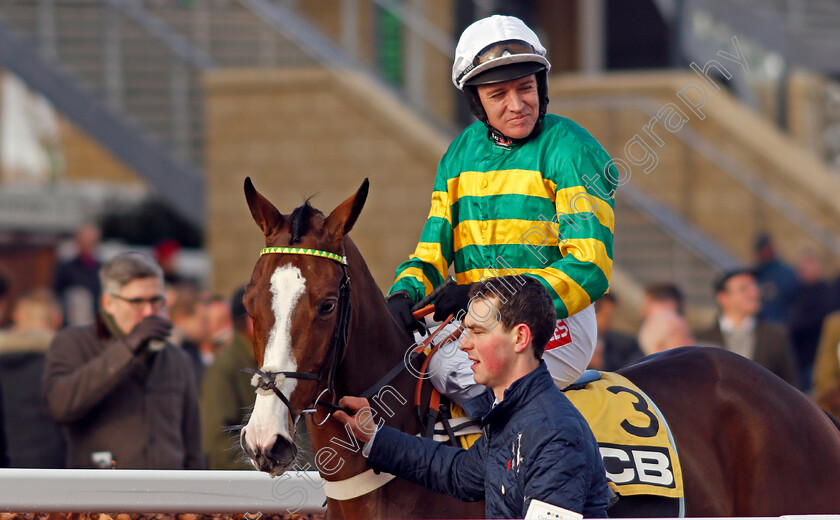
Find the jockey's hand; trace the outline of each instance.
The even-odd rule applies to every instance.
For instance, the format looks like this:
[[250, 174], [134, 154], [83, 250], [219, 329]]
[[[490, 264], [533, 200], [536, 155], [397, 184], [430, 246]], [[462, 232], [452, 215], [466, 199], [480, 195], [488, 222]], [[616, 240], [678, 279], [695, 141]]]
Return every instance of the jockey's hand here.
[[413, 300], [404, 292], [398, 292], [391, 295], [387, 300], [386, 304], [390, 313], [396, 322], [404, 327], [410, 334], [417, 330], [421, 335], [425, 336], [427, 332], [425, 326], [412, 315], [412, 308], [414, 304]]
[[346, 396], [340, 399], [338, 405], [353, 411], [354, 415], [350, 416], [341, 410], [333, 411], [333, 417], [343, 424], [349, 426], [351, 431], [356, 438], [363, 443], [369, 442], [376, 430], [376, 424], [374, 420], [373, 412], [366, 398]]
[[439, 294], [434, 303], [435, 307], [434, 320], [439, 322], [442, 321], [451, 314], [458, 316], [459, 311], [467, 311], [469, 300], [469, 293], [471, 284], [463, 285], [450, 285]]

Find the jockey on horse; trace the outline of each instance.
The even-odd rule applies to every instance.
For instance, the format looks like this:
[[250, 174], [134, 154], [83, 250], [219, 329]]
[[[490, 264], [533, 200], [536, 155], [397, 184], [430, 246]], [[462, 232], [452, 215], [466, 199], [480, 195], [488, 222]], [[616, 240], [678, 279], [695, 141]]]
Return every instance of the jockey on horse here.
[[[466, 311], [471, 283], [507, 274], [534, 277], [547, 289], [554, 302], [557, 322], [543, 358], [558, 387], [566, 387], [583, 373], [595, 349], [597, 330], [593, 304], [608, 290], [612, 266], [615, 185], [609, 155], [588, 132], [569, 119], [547, 113], [547, 73], [551, 66], [535, 33], [517, 18], [497, 15], [474, 22], [463, 33], [457, 45], [452, 77], [456, 87], [465, 93], [471, 111], [478, 119], [455, 139], [438, 165], [429, 216], [414, 254], [397, 268], [396, 279], [389, 291], [388, 306], [393, 317], [411, 331], [423, 326], [412, 316], [412, 307], [443, 282], [452, 263], [457, 283], [444, 288], [435, 300], [435, 321], [454, 313], [459, 320]], [[466, 354], [451, 348], [448, 354], [433, 357], [429, 368], [435, 388], [459, 404], [485, 390], [475, 383]]]

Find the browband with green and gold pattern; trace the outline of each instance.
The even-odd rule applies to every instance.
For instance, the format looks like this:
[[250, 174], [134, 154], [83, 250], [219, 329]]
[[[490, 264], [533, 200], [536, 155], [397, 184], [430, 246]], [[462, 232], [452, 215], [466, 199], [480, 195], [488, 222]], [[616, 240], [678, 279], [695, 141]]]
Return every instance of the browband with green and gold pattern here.
[[347, 258], [335, 253], [320, 250], [305, 248], [283, 247], [267, 247], [260, 250], [260, 256], [271, 253], [284, 254], [295, 254], [315, 256], [330, 259], [347, 266]]

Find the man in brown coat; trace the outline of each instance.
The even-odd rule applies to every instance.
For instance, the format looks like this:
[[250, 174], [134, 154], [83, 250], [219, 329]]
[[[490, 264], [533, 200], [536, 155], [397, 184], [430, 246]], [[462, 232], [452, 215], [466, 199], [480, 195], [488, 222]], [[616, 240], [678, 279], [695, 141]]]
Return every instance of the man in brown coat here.
[[715, 281], [716, 298], [720, 311], [718, 318], [708, 329], [698, 332], [695, 337], [699, 342], [717, 345], [748, 358], [771, 371], [796, 388], [798, 384], [798, 369], [787, 330], [783, 327], [757, 318], [760, 307], [760, 295], [754, 274], [748, 269], [737, 269], [725, 273]]
[[163, 317], [165, 302], [163, 272], [151, 258], [139, 253], [124, 253], [102, 266], [99, 273], [102, 287], [101, 311], [95, 324], [87, 326], [66, 328], [57, 334], [48, 351], [42, 387], [47, 410], [52, 419], [63, 425], [68, 442], [67, 465], [73, 468], [114, 467], [126, 469], [195, 469], [204, 468], [197, 387], [190, 360], [185, 352], [165, 341], [171, 330], [171, 323]]

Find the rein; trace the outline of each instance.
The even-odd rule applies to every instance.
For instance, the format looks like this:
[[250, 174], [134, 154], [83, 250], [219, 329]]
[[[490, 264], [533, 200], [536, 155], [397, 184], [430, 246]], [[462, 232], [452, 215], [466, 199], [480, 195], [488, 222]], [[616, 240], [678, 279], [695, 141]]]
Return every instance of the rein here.
[[[339, 291], [338, 306], [338, 316], [329, 350], [317, 373], [286, 371], [266, 371], [259, 369], [244, 368], [242, 371], [253, 375], [252, 385], [264, 391], [272, 392], [287, 406], [294, 420], [294, 411], [289, 399], [278, 387], [285, 377], [322, 382], [326, 370], [326, 386], [319, 394], [317, 388], [310, 407], [301, 411], [300, 415], [315, 414], [319, 405], [327, 407], [328, 413], [322, 421], [314, 424], [321, 426], [329, 419], [334, 411], [341, 410], [351, 416], [354, 412], [336, 404], [335, 379], [339, 363], [343, 359], [347, 344], [350, 316], [352, 308], [350, 297], [351, 287], [347, 266], [346, 256], [326, 251], [308, 248], [282, 247], [267, 247], [260, 250], [260, 256], [267, 254], [297, 254], [324, 258], [337, 262], [341, 265], [343, 274]], [[416, 348], [408, 352], [408, 356], [399, 362], [372, 386], [358, 395], [369, 399], [406, 369], [407, 363], [411, 363], [421, 356], [425, 356], [420, 373], [425, 371], [432, 354], [436, 351], [438, 347], [430, 348], [433, 340], [452, 319], [451, 314], [441, 326]], [[420, 422], [430, 437], [437, 413], [438, 395], [434, 392], [429, 408], [429, 421], [424, 421], [420, 405], [420, 389], [424, 378], [420, 377], [417, 382], [415, 394], [415, 408]], [[433, 311], [433, 305], [424, 306], [425, 303], [431, 301], [447, 286], [456, 283], [450, 278], [416, 306], [420, 308], [412, 313], [418, 319]], [[447, 338], [442, 344], [454, 339], [460, 335], [460, 331]], [[331, 397], [329, 401], [321, 400], [325, 393]]]
[[[321, 426], [329, 419], [334, 411], [342, 410], [349, 415], [352, 411], [336, 405], [335, 378], [338, 365], [343, 356], [347, 345], [349, 322], [352, 307], [350, 298], [351, 288], [346, 256], [330, 252], [308, 248], [280, 247], [267, 247], [260, 250], [260, 256], [267, 254], [295, 254], [320, 257], [337, 262], [341, 265], [343, 275], [340, 285], [337, 309], [338, 315], [329, 350], [326, 357], [317, 373], [310, 373], [287, 371], [270, 372], [259, 369], [255, 370], [248, 368], [242, 369], [243, 372], [253, 374], [252, 385], [262, 390], [273, 392], [287, 406], [294, 420], [294, 411], [289, 400], [278, 387], [278, 378], [281, 383], [284, 377], [297, 379], [314, 380], [320, 383], [324, 378], [324, 374], [326, 369], [326, 387], [319, 394], [317, 388], [310, 407], [301, 411], [299, 415], [315, 414], [318, 405], [326, 406], [329, 411], [323, 421], [314, 424]], [[320, 400], [326, 394], [331, 396], [329, 401]]]
[[[265, 247], [260, 252], [260, 256], [267, 254], [297, 254], [324, 258], [340, 263], [343, 274], [339, 291], [337, 320], [329, 350], [317, 373], [285, 371], [266, 371], [259, 369], [243, 368], [243, 372], [252, 374], [252, 385], [264, 391], [272, 392], [286, 405], [294, 420], [294, 411], [289, 399], [278, 387], [286, 377], [322, 382], [326, 371], [326, 386], [319, 394], [316, 386], [311, 407], [301, 410], [300, 415], [315, 414], [318, 405], [326, 406], [329, 410], [323, 421], [313, 424], [320, 426], [327, 422], [334, 411], [341, 410], [352, 416], [352, 410], [336, 405], [335, 379], [339, 363], [343, 358], [347, 346], [349, 323], [352, 308], [350, 298], [351, 289], [346, 256], [315, 249], [287, 247]], [[390, 482], [395, 476], [388, 474], [381, 475], [369, 470], [343, 481], [326, 481], [329, 488], [327, 496], [339, 500], [347, 500], [369, 493]], [[408, 356], [400, 361], [380, 379], [360, 395], [369, 399], [406, 369], [406, 365], [425, 355], [420, 374], [426, 371], [430, 358], [439, 347], [431, 342], [452, 319], [451, 314], [441, 326], [422, 343], [408, 352]], [[440, 395], [433, 389], [427, 413], [423, 414], [420, 405], [423, 377], [419, 377], [415, 391], [415, 410], [426, 437], [435, 438], [435, 425]], [[416, 306], [413, 315], [418, 319], [433, 311], [433, 305], [424, 306], [455, 280], [450, 278]], [[454, 441], [457, 432], [470, 424], [465, 424], [453, 427], [444, 419], [444, 432]], [[460, 336], [460, 330], [447, 337], [441, 345]], [[331, 396], [329, 402], [320, 399], [326, 394]], [[423, 420], [424, 414], [428, 420]]]

